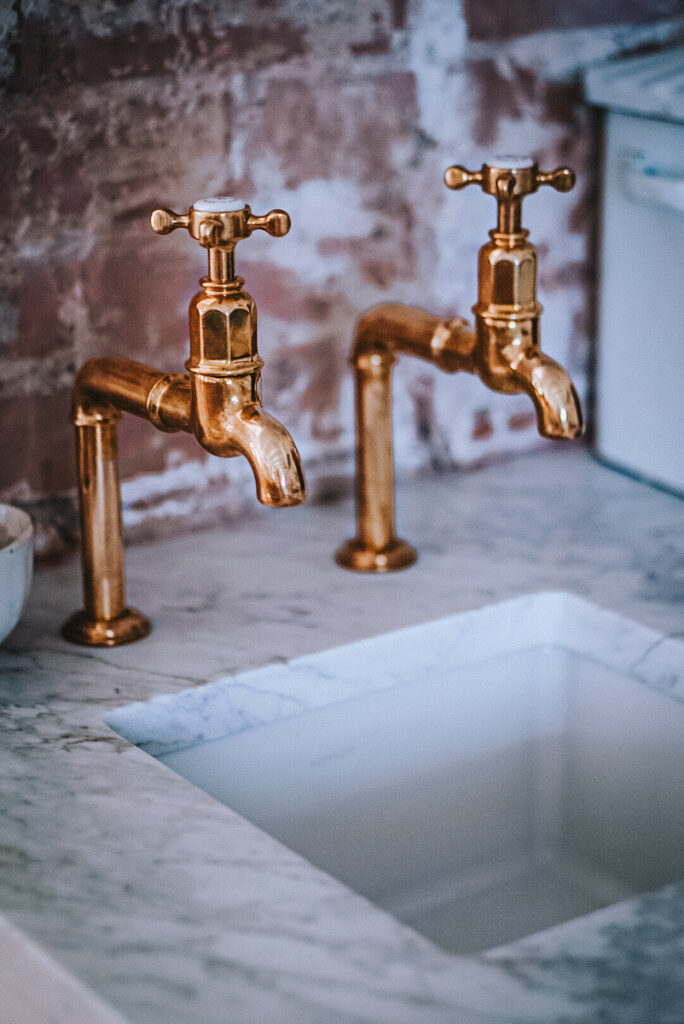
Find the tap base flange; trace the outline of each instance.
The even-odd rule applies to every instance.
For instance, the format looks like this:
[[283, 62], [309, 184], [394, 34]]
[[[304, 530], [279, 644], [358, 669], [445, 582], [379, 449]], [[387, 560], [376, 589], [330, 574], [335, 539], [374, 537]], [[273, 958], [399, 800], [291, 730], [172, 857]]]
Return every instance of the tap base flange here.
[[70, 642], [84, 646], [111, 647], [131, 643], [143, 638], [149, 634], [151, 627], [149, 619], [136, 609], [127, 607], [117, 617], [110, 619], [91, 619], [84, 610], [76, 611], [64, 624], [61, 632], [63, 637]]
[[417, 559], [417, 551], [403, 539], [395, 538], [387, 545], [380, 549], [368, 545], [357, 537], [348, 541], [336, 552], [335, 559], [338, 565], [352, 571], [367, 573], [383, 573], [401, 570], [414, 564]]

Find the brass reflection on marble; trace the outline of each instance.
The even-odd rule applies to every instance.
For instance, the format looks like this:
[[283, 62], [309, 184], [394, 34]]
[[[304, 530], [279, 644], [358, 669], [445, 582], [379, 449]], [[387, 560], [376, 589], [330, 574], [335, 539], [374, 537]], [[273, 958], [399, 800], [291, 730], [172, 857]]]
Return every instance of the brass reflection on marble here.
[[582, 415], [578, 396], [566, 371], [540, 350], [539, 321], [542, 309], [536, 298], [537, 253], [521, 223], [522, 199], [546, 184], [564, 193], [574, 186], [574, 173], [566, 167], [544, 174], [529, 158], [502, 158], [492, 165], [484, 164], [478, 172], [452, 165], [445, 173], [445, 184], [453, 190], [476, 184], [497, 200], [497, 227], [490, 232], [490, 241], [480, 249], [478, 264], [478, 298], [473, 310], [475, 321], [474, 329], [461, 317], [444, 320], [415, 307], [398, 304], [379, 305], [366, 312], [358, 321], [351, 357], [355, 378], [356, 412], [356, 536], [341, 546], [335, 558], [342, 567], [362, 572], [385, 572], [407, 567], [417, 559], [415, 548], [395, 535], [391, 376], [398, 354], [416, 355], [448, 373], [463, 371], [477, 374], [491, 390], [508, 394], [527, 393], [535, 406], [539, 433], [546, 438], [571, 439], [582, 434]]
[[134, 641], [148, 634], [151, 623], [142, 613], [126, 605], [121, 503], [117, 447], [117, 425], [124, 411], [146, 419], [160, 430], [192, 432], [205, 450], [220, 457], [246, 456], [254, 473], [259, 501], [270, 506], [293, 506], [305, 500], [305, 485], [298, 452], [287, 430], [263, 409], [258, 388], [262, 362], [257, 350], [257, 313], [255, 303], [234, 271], [234, 245], [259, 228], [276, 237], [287, 233], [291, 224], [287, 213], [276, 209], [261, 218], [252, 214], [249, 206], [223, 197], [196, 202], [185, 216], [160, 208], [151, 217], [152, 228], [161, 235], [183, 226], [208, 252], [208, 276], [200, 281], [201, 289], [190, 302], [190, 353], [185, 374], [163, 372], [125, 358], [99, 358], [88, 361], [76, 377], [73, 399], [82, 537], [83, 608], [72, 615], [63, 626], [63, 636], [74, 643], [96, 646], [114, 646]]

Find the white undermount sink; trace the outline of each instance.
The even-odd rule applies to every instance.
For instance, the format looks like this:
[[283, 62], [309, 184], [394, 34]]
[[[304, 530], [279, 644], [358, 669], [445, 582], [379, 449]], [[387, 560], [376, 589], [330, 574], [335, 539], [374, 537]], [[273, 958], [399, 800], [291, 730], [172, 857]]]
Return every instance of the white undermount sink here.
[[487, 949], [684, 877], [684, 645], [564, 592], [523, 597], [243, 674], [115, 711], [108, 725], [311, 861], [450, 951], [468, 953]]

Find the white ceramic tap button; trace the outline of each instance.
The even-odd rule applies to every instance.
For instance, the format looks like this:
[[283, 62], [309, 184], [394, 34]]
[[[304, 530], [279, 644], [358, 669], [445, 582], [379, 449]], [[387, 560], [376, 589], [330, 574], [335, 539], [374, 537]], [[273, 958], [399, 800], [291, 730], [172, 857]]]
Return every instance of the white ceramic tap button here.
[[533, 159], [526, 155], [513, 155], [508, 154], [504, 155], [498, 155], [492, 160], [491, 165], [498, 168], [515, 171], [520, 169], [532, 167], [534, 163]]
[[194, 210], [200, 212], [226, 213], [231, 212], [237, 212], [244, 209], [245, 205], [244, 201], [228, 196], [206, 198], [196, 201], [193, 205]]

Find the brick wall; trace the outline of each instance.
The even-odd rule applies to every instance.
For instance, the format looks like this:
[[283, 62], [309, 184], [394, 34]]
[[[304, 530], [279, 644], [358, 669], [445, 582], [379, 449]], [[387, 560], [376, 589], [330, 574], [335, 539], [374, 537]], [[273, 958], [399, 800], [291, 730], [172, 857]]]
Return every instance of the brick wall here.
[[[149, 213], [157, 204], [185, 210], [197, 197], [236, 194], [260, 213], [278, 205], [290, 211], [294, 227], [284, 240], [255, 236], [238, 248], [238, 268], [259, 305], [264, 403], [291, 430], [302, 452], [314, 496], [327, 497], [344, 490], [352, 471], [353, 397], [346, 361], [356, 316], [376, 302], [395, 300], [423, 305], [434, 313], [467, 315], [475, 298], [475, 254], [493, 223], [493, 202], [479, 192], [449, 193], [442, 184], [443, 170], [454, 161], [475, 166], [493, 152], [530, 152], [546, 168], [570, 162], [580, 180], [570, 197], [544, 192], [527, 203], [526, 220], [541, 254], [540, 290], [543, 346], [569, 369], [584, 392], [590, 360], [591, 240], [594, 221], [598, 123], [581, 101], [580, 73], [584, 64], [641, 47], [668, 45], [682, 29], [680, 0], [610, 2], [542, 0], [384, 0], [119, 0], [18, 0], [0, 11], [2, 97], [0, 135], [0, 498], [27, 506], [40, 524], [40, 553], [55, 557], [74, 542], [74, 473], [69, 407], [71, 382], [79, 365], [92, 355], [122, 354], [167, 370], [180, 370], [187, 355], [186, 310], [204, 266], [202, 253], [183, 232], [161, 239], [149, 229]], [[492, 395], [472, 376], [446, 377], [413, 360], [402, 360], [396, 372], [397, 460], [400, 471], [444, 470], [539, 444], [529, 399]], [[245, 461], [208, 458], [189, 436], [160, 434], [146, 423], [125, 416], [120, 432], [125, 518], [130, 535], [147, 535], [233, 516], [256, 501]]]

